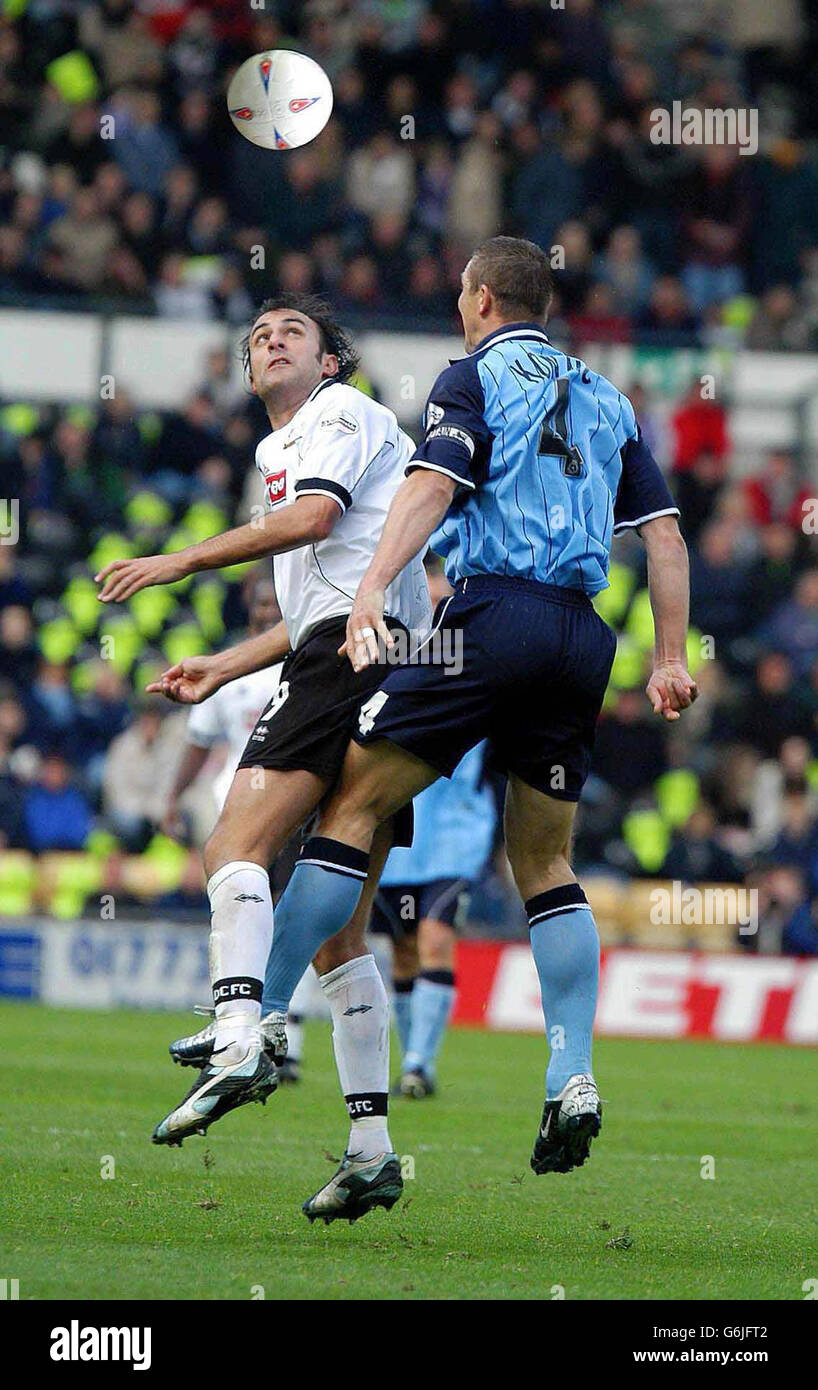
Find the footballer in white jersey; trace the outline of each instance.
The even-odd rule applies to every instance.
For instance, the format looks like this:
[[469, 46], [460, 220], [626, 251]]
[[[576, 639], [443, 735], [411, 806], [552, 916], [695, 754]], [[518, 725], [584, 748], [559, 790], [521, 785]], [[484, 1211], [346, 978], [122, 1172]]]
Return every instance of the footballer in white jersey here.
[[[247, 1101], [264, 1100], [278, 1085], [275, 1064], [286, 1053], [285, 1014], [263, 1005], [305, 924], [277, 913], [275, 931], [267, 867], [335, 784], [361, 706], [377, 689], [389, 668], [373, 665], [355, 673], [341, 651], [356, 589], [370, 562], [411, 448], [393, 413], [349, 385], [359, 362], [353, 345], [326, 303], [312, 296], [281, 294], [263, 303], [245, 338], [244, 359], [251, 388], [264, 404], [272, 432], [259, 446], [257, 461], [267, 485], [268, 512], [259, 519], [176, 553], [112, 562], [98, 576], [102, 602], [123, 602], [147, 585], [175, 582], [191, 573], [272, 555], [282, 623], [268, 633], [215, 655], [181, 661], [150, 688], [181, 703], [197, 703], [226, 682], [285, 658], [278, 687], [251, 734], [216, 827], [203, 852], [211, 911], [210, 966], [215, 1023], [170, 1048], [175, 1060], [202, 1067], [199, 1080], [153, 1131], [154, 1143], [177, 1145]], [[392, 1207], [402, 1188], [400, 1166], [387, 1129], [389, 1081], [389, 1002], [377, 967], [365, 944], [365, 928], [390, 842], [407, 843], [406, 820], [402, 835], [386, 825], [371, 853], [369, 873], [356, 914], [313, 958], [331, 1011], [337, 1067], [351, 1124], [348, 1151], [366, 1169], [354, 1198], [346, 1166], [338, 1171], [338, 1205], [350, 1221], [375, 1206]], [[422, 632], [430, 626], [431, 606], [419, 552], [389, 586], [383, 619], [390, 631]]]

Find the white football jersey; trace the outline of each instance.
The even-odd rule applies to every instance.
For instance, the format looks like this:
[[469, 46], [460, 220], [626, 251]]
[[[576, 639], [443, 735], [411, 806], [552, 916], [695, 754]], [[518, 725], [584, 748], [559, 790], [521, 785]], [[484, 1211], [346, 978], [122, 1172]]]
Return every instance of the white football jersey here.
[[[319, 622], [349, 614], [359, 584], [373, 556], [392, 498], [400, 483], [415, 445], [401, 430], [393, 412], [352, 387], [330, 378], [319, 383], [288, 424], [266, 436], [257, 447], [256, 464], [265, 482], [267, 504], [270, 509], [291, 504], [304, 495], [325, 495], [335, 500], [342, 514], [328, 538], [274, 557], [273, 564], [276, 594], [293, 650]], [[385, 613], [398, 619], [413, 633], [426, 633], [431, 619], [431, 607], [421, 552], [397, 577], [386, 591]]]
[[212, 791], [220, 812], [222, 809], [234, 775], [250, 734], [264, 708], [269, 703], [278, 687], [282, 664], [278, 664], [240, 677], [223, 686], [200, 704], [190, 710], [187, 729], [189, 741], [197, 746], [209, 748], [222, 743], [227, 744], [227, 756], [225, 764], [214, 780]]

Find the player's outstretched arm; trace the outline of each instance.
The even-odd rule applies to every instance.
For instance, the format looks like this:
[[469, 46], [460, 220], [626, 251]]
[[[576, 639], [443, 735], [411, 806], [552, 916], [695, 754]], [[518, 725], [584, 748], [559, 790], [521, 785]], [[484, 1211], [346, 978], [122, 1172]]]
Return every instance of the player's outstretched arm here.
[[358, 671], [377, 661], [379, 638], [391, 648], [393, 640], [383, 618], [386, 589], [404, 567], [423, 549], [449, 509], [457, 481], [439, 472], [417, 467], [399, 487], [392, 501], [379, 542], [367, 571], [361, 581], [347, 625], [347, 641], [339, 650], [347, 653], [354, 669]]
[[281, 621], [267, 631], [212, 655], [186, 658], [163, 673], [159, 680], [146, 686], [147, 693], [159, 693], [172, 702], [189, 705], [200, 703], [224, 685], [242, 676], [276, 664], [282, 660], [289, 650], [289, 640], [285, 623]]
[[698, 694], [697, 686], [687, 670], [686, 645], [689, 611], [689, 572], [687, 550], [675, 517], [664, 516], [642, 524], [641, 533], [647, 554], [649, 596], [654, 617], [655, 637], [654, 668], [645, 691], [655, 712], [669, 721], [679, 720], [681, 711], [690, 706]]
[[142, 589], [154, 585], [174, 583], [192, 574], [283, 553], [326, 538], [342, 514], [339, 505], [327, 496], [309, 495], [239, 527], [177, 552], [112, 562], [95, 576], [95, 580], [103, 585], [97, 597], [103, 602], [123, 602]]

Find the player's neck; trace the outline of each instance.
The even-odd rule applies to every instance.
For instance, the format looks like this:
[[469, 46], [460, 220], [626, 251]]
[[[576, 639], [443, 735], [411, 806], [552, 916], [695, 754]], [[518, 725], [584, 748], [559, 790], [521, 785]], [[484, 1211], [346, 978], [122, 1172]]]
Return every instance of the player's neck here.
[[488, 319], [481, 323], [477, 333], [477, 340], [468, 351], [475, 351], [492, 335], [502, 329], [523, 322], [518, 315], [512, 318], [504, 318], [493, 313]]
[[270, 392], [264, 402], [271, 428], [275, 431], [287, 425], [316, 389], [324, 377], [318, 377], [305, 389], [303, 385], [294, 385]]
[[310, 387], [308, 391], [301, 390], [295, 395], [276, 395], [275, 399], [269, 398], [264, 402], [270, 424], [273, 431], [279, 430], [288, 424], [308, 398], [314, 388]]

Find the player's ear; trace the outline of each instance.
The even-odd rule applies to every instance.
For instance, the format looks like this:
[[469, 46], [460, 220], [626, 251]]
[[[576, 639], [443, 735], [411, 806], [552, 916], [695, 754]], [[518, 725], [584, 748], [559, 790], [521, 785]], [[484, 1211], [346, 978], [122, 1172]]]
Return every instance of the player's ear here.
[[322, 357], [322, 375], [327, 377], [337, 375], [339, 367], [339, 361], [337, 355], [330, 353], [324, 353]]

